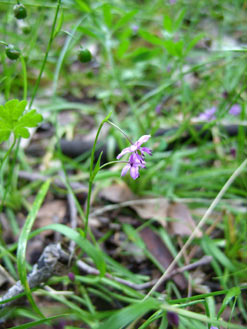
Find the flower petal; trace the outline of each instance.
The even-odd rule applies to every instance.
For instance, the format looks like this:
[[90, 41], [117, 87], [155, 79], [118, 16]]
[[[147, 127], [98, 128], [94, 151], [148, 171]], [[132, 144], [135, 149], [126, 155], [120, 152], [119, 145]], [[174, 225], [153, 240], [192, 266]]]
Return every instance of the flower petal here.
[[214, 120], [216, 119], [215, 115], [214, 115], [217, 109], [216, 107], [211, 107], [213, 108], [210, 108], [204, 111], [204, 112], [200, 114], [198, 118], [199, 120], [208, 121]]
[[148, 141], [151, 136], [152, 135], [143, 135], [143, 136], [139, 138], [139, 140], [134, 144], [137, 145], [137, 148], [141, 147], [139, 146]]
[[131, 147], [126, 147], [128, 148], [123, 149], [121, 153], [117, 156], [117, 159], [119, 159], [124, 155], [127, 153], [132, 152], [131, 148], [130, 150]]
[[142, 147], [140, 148], [141, 152], [145, 152], [150, 155], [152, 155], [152, 152], [150, 148], [144, 147]]
[[229, 114], [236, 116], [240, 114], [241, 112], [241, 106], [239, 104], [234, 104], [231, 108], [230, 107]]
[[128, 164], [122, 169], [121, 176], [125, 176], [128, 171], [131, 167], [130, 164]]
[[139, 167], [135, 165], [133, 166], [131, 166], [130, 171], [130, 175], [134, 180], [138, 178], [139, 176]]

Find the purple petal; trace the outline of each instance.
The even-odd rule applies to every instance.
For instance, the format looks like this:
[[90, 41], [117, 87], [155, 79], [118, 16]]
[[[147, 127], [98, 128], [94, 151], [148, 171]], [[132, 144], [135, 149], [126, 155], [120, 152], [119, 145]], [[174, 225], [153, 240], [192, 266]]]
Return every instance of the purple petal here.
[[152, 152], [150, 148], [145, 147], [141, 147], [141, 152], [145, 152], [150, 155], [152, 155]]
[[158, 115], [161, 114], [162, 108], [162, 104], [158, 104], [155, 108], [156, 115], [157, 113]]
[[152, 135], [144, 135], [141, 137], [140, 138], [135, 144], [137, 145], [137, 148], [141, 147], [139, 146], [146, 142], [148, 141], [151, 136]]
[[135, 164], [139, 165], [143, 160], [142, 156], [136, 152], [134, 153], [132, 153], [129, 159], [129, 160], [131, 164]]
[[123, 149], [121, 153], [117, 156], [117, 159], [119, 159], [124, 155], [127, 153], [132, 152], [131, 147], [126, 147], [128, 148]]
[[214, 120], [216, 118], [214, 114], [215, 114], [216, 110], [216, 107], [212, 107], [212, 108], [206, 110], [202, 113], [200, 114], [198, 118], [199, 120], [208, 121]]
[[134, 180], [138, 178], [139, 176], [139, 170], [138, 166], [131, 166], [130, 171], [130, 175]]
[[128, 171], [131, 167], [129, 163], [122, 169], [121, 176], [125, 176]]
[[234, 158], [236, 158], [236, 148], [231, 148], [230, 151], [231, 156]]
[[236, 116], [240, 114], [241, 112], [241, 106], [239, 104], [234, 104], [231, 108], [230, 107], [229, 114]]
[[172, 325], [173, 326], [178, 327], [179, 325], [179, 319], [178, 315], [174, 312], [168, 311], [167, 313], [167, 317], [168, 323]]
[[210, 329], [217, 329], [219, 328], [215, 326], [211, 326]]
[[142, 156], [136, 152], [132, 154], [129, 159], [129, 162], [131, 166], [139, 166], [143, 168], [145, 168], [145, 164], [146, 164]]
[[75, 276], [73, 272], [69, 272], [68, 274], [68, 278], [72, 281], [75, 281]]
[[133, 33], [137, 33], [139, 29], [139, 26], [134, 24], [132, 26], [131, 24], [131, 29]]

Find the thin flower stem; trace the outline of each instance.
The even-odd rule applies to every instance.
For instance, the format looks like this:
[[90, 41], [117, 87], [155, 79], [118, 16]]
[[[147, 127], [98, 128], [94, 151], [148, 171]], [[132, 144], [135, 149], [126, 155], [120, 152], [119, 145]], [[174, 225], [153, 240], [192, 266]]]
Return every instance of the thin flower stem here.
[[[16, 143], [17, 139], [18, 138], [14, 137], [14, 140], [11, 146], [3, 158], [0, 163], [0, 168], [1, 178], [2, 176], [2, 171], [3, 165], [5, 161], [9, 156], [13, 149]], [[7, 195], [8, 189], [13, 172], [13, 165], [11, 168], [11, 172], [9, 176], [7, 177], [9, 177], [7, 186], [2, 197], [0, 208], [0, 212], [1, 212]], [[3, 182], [1, 182], [2, 188], [3, 186]], [[15, 162], [15, 159], [14, 160]]]
[[201, 227], [204, 225], [208, 218], [227, 190], [231, 185], [233, 182], [240, 174], [243, 170], [247, 164], [247, 159], [245, 159], [242, 163], [233, 173], [222, 188], [210, 206], [207, 210], [202, 218], [186, 242], [183, 247], [177, 255], [157, 282], [148, 293], [145, 297], [144, 300], [148, 298], [164, 281], [172, 270], [185, 251], [198, 233]]
[[23, 76], [23, 100], [26, 100], [27, 98], [27, 73], [25, 60], [23, 56], [21, 55], [20, 59], [21, 59], [22, 66]]
[[73, 32], [69, 34], [66, 40], [62, 50], [60, 53], [57, 63], [55, 71], [53, 81], [52, 92], [53, 98], [56, 94], [58, 80], [62, 65], [64, 61], [64, 59], [70, 45], [72, 39], [73, 39], [76, 32], [78, 28], [86, 17], [85, 15], [84, 17], [79, 20], [72, 31]]
[[126, 138], [130, 143], [131, 144], [133, 145], [133, 142], [131, 140], [123, 130], [119, 127], [109, 120], [107, 120], [107, 124], [108, 123], [119, 130]]
[[88, 191], [87, 204], [86, 208], [85, 221], [85, 239], [87, 235], [88, 225], [89, 215], [90, 209], [90, 205], [92, 190], [93, 181], [95, 176], [94, 173], [93, 168], [94, 160], [94, 156], [98, 139], [100, 132], [104, 124], [104, 123], [108, 122], [108, 118], [110, 117], [111, 113], [101, 122], [101, 123], [98, 129], [94, 142], [91, 154], [90, 169], [90, 174]]
[[109, 162], [108, 162], [104, 164], [101, 166], [100, 166], [99, 170], [100, 170], [109, 165], [117, 163], [128, 163], [128, 161], [111, 161]]
[[51, 46], [54, 37], [54, 33], [59, 10], [61, 5], [61, 0], [58, 0], [58, 1], [55, 14], [51, 31], [50, 37], [45, 55], [44, 59], [43, 60], [39, 75], [35, 85], [31, 100], [29, 104], [29, 109], [30, 109], [32, 105], [38, 89], [43, 72], [47, 61], [48, 56]]
[[6, 153], [2, 160], [1, 159], [0, 166], [0, 171], [1, 171], [3, 164], [11, 152], [15, 145], [17, 139], [16, 138], [15, 136], [14, 139], [14, 140], [11, 146], [7, 152]]

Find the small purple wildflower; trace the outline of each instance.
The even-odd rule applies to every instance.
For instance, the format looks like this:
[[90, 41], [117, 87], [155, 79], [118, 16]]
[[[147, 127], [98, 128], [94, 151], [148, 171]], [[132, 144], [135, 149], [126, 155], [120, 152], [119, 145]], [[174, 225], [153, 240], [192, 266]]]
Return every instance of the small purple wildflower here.
[[145, 162], [145, 153], [152, 155], [152, 150], [146, 147], [141, 147], [142, 144], [148, 141], [148, 139], [152, 136], [148, 135], [143, 135], [140, 139], [129, 147], [126, 148], [122, 150], [122, 151], [117, 157], [118, 161], [124, 154], [131, 153], [128, 162], [124, 168], [122, 169], [121, 176], [127, 175], [125, 174], [129, 171], [130, 171], [130, 175], [134, 180], [138, 178], [139, 176], [139, 168], [145, 168], [146, 163]]
[[[120, 159], [124, 154], [129, 153], [136, 153], [137, 157], [140, 161], [144, 156], [144, 152], [145, 152], [150, 155], [152, 155], [152, 153], [151, 149], [145, 147], [141, 147], [142, 144], [148, 141], [148, 139], [152, 136], [148, 135], [143, 135], [140, 139], [129, 147], [126, 148], [122, 150], [122, 151], [117, 157], [117, 159]], [[140, 154], [138, 152], [139, 150]]]
[[136, 34], [138, 32], [139, 28], [139, 26], [135, 24], [133, 24], [132, 26], [131, 24], [131, 29], [134, 34]]
[[72, 282], [75, 281], [75, 276], [73, 272], [69, 272], [68, 275], [68, 277]]
[[236, 116], [240, 114], [241, 112], [241, 106], [239, 104], [236, 104], [232, 105], [232, 106], [229, 111], [229, 114]]
[[173, 326], [178, 327], [179, 325], [179, 318], [177, 314], [173, 312], [169, 311], [167, 313], [167, 319], [169, 324]]
[[145, 168], [145, 162], [144, 160], [140, 161], [137, 157], [137, 155], [138, 154], [135, 153], [131, 154], [128, 162], [124, 168], [122, 169], [121, 176], [125, 176], [129, 169], [130, 171], [130, 175], [134, 180], [138, 178], [139, 176], [139, 167]]
[[58, 322], [52, 325], [52, 328], [55, 329], [64, 329], [66, 325], [66, 321], [64, 320], [59, 320]]
[[215, 326], [211, 326], [210, 329], [219, 329], [219, 328]]
[[233, 158], [236, 158], [236, 147], [235, 149], [234, 147], [230, 149], [230, 153]]
[[162, 104], [161, 103], [159, 104], [155, 107], [155, 111], [157, 115], [160, 115], [162, 110]]
[[229, 95], [230, 94], [226, 91], [225, 90], [222, 94], [222, 96], [225, 100]]
[[204, 121], [210, 121], [216, 119], [215, 115], [214, 115], [217, 109], [215, 108], [217, 107], [214, 107], [210, 108], [204, 111], [204, 112], [199, 115], [198, 119]]
[[169, 1], [171, 5], [175, 4], [176, 2], [176, 0], [171, 0]]

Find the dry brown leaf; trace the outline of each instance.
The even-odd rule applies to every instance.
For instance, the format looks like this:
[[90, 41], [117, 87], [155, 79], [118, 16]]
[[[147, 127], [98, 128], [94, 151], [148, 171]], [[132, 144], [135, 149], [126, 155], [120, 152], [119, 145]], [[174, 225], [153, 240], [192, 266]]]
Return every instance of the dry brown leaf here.
[[102, 189], [99, 194], [100, 197], [115, 203], [119, 203], [135, 199], [138, 198], [132, 192], [127, 185], [128, 184], [122, 183], [114, 184], [105, 188]]
[[141, 198], [137, 197], [129, 188], [124, 182], [119, 184], [114, 184], [101, 190], [99, 196], [103, 198], [112, 202], [117, 203], [130, 202], [125, 205], [135, 210], [140, 217], [144, 219], [148, 219], [152, 218], [161, 221], [162, 226], [166, 226], [165, 220], [167, 216], [167, 211], [169, 203], [165, 198], [147, 198], [149, 197]]
[[[160, 237], [160, 236], [153, 232], [149, 227], [145, 227], [139, 234], [145, 243], [147, 248], [152, 255], [156, 258], [163, 267], [165, 269], [167, 269], [174, 259], [168, 248], [166, 246]], [[178, 273], [172, 277], [172, 280], [178, 285], [180, 289], [184, 290], [187, 286], [187, 281], [183, 274]], [[176, 266], [173, 268], [175, 269], [178, 267]]]
[[166, 223], [165, 218], [166, 220], [169, 204], [168, 200], [164, 198], [150, 199], [145, 198], [147, 199], [141, 199], [135, 200], [138, 202], [132, 204], [131, 207], [132, 208], [137, 212], [140, 217], [144, 219], [148, 219], [152, 218], [160, 221], [163, 226], [166, 226]]
[[[53, 200], [55, 201], [46, 202], [40, 209], [38, 213], [37, 218], [34, 224], [34, 229], [37, 229], [57, 222], [61, 222], [61, 219], [65, 216], [66, 212], [66, 202], [61, 200]], [[43, 231], [45, 232], [41, 232], [41, 235], [45, 236], [46, 235], [50, 235], [52, 231]]]
[[[196, 225], [192, 217], [189, 209], [186, 205], [178, 203], [174, 203], [169, 206], [168, 212], [168, 216], [173, 219], [175, 220], [170, 222], [168, 227], [170, 234], [174, 234], [182, 236], [188, 236], [192, 233], [196, 226]], [[197, 235], [197, 237], [201, 237], [202, 235], [200, 231]]]

